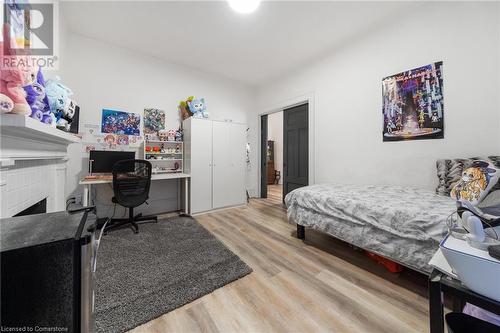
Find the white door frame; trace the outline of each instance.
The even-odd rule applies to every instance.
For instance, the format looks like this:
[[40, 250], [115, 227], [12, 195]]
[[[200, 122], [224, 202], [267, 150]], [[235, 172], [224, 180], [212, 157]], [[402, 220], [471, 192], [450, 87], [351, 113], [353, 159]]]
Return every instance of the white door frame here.
[[308, 103], [308, 144], [309, 148], [308, 161], [308, 182], [310, 186], [316, 183], [316, 147], [315, 140], [316, 134], [315, 130], [316, 126], [315, 107], [315, 92], [310, 92], [296, 97], [279, 102], [266, 108], [262, 108], [266, 111], [259, 113], [257, 122], [258, 126], [258, 131], [257, 135], [258, 139], [258, 179], [257, 177], [258, 183], [257, 191], [258, 197], [260, 197], [261, 189], [261, 132], [262, 132], [261, 125], [261, 116], [276, 113], [292, 107], [307, 103]]

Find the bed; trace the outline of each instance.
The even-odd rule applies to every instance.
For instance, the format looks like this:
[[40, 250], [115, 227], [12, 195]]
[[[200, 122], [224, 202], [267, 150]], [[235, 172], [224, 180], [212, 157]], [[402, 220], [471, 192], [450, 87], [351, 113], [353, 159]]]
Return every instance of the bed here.
[[306, 228], [318, 230], [361, 248], [388, 258], [423, 273], [429, 273], [431, 269], [428, 263], [438, 247], [439, 242], [447, 232], [446, 221], [449, 216], [456, 211], [456, 202], [448, 196], [439, 195], [432, 191], [418, 188], [382, 185], [355, 185], [323, 184], [299, 188], [289, 193], [285, 199], [289, 223], [297, 223], [297, 236], [302, 239]]

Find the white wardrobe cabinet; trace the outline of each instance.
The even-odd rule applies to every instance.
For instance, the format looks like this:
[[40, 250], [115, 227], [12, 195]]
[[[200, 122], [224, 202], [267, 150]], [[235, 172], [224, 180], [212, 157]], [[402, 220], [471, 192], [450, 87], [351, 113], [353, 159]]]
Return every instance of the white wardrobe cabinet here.
[[245, 162], [246, 126], [241, 124], [193, 118], [187, 118], [183, 123], [184, 132], [186, 172], [191, 174], [191, 212], [196, 213], [218, 208], [244, 204], [246, 200], [245, 183]]

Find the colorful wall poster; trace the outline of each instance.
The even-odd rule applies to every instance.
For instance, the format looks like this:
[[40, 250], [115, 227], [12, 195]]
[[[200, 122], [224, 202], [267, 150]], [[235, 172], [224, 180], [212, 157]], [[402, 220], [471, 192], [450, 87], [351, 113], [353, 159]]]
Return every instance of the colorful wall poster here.
[[393, 141], [427, 139], [439, 139], [444, 138], [444, 113], [443, 90], [443, 62], [436, 62], [431, 64], [410, 70], [384, 78], [382, 82], [383, 108], [383, 141]]
[[133, 135], [140, 135], [140, 115], [135, 113], [105, 109], [102, 110], [101, 132], [104, 133], [120, 134]]
[[144, 108], [144, 134], [156, 134], [160, 130], [165, 129], [165, 111], [154, 108]]

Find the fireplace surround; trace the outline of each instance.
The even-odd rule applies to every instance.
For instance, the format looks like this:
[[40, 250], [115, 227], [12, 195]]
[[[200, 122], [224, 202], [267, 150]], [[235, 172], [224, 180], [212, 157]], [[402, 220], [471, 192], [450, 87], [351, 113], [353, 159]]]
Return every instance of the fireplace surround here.
[[69, 144], [81, 142], [77, 136], [51, 127], [28, 117], [10, 114], [2, 114], [0, 120], [0, 218], [11, 217], [42, 200], [46, 199], [46, 212], [52, 212], [65, 210], [65, 201], [67, 148]]

